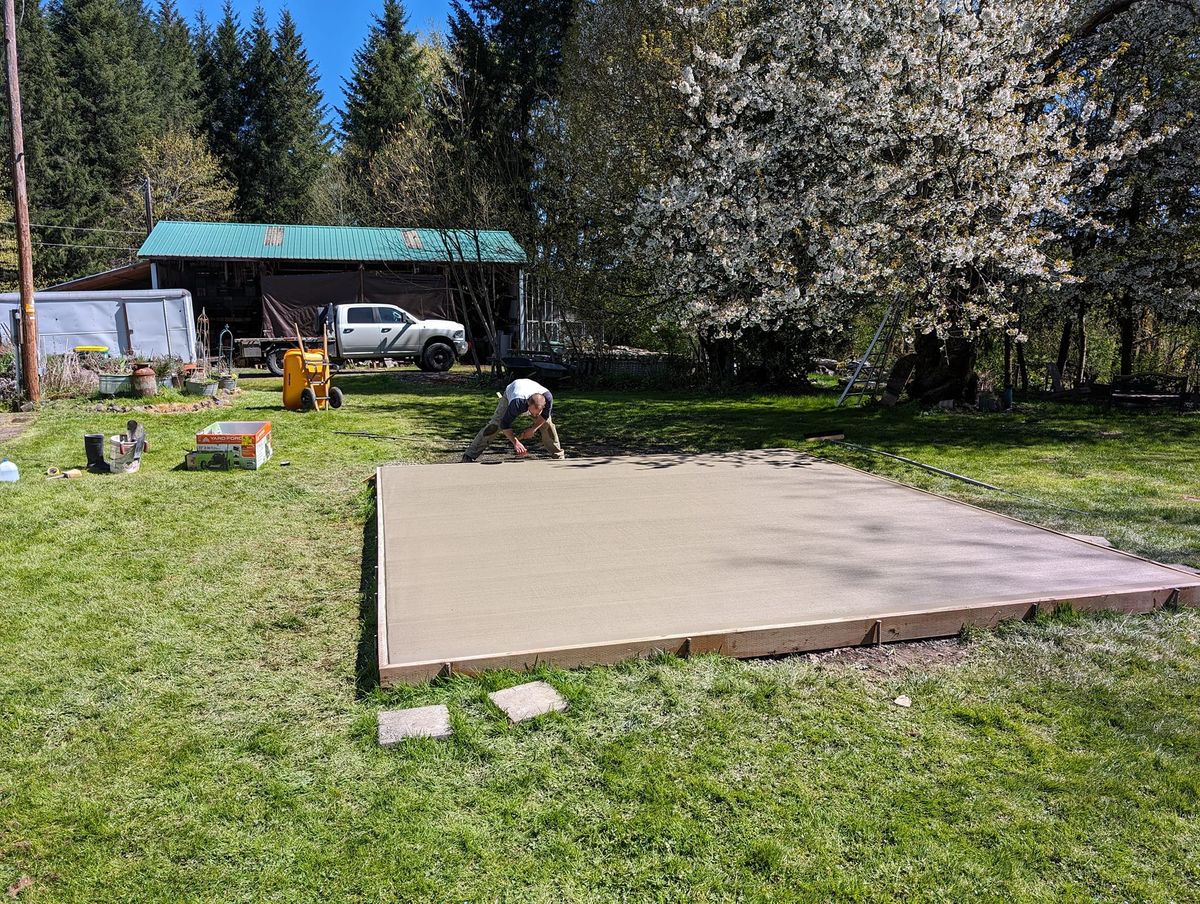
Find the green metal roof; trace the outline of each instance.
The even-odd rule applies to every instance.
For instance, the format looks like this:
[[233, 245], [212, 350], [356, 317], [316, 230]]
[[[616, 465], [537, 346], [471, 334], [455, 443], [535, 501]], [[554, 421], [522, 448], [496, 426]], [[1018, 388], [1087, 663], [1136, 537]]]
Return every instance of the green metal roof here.
[[[490, 263], [525, 263], [525, 252], [509, 232], [297, 225], [159, 221], [138, 251], [141, 258], [166, 258], [244, 260], [421, 262], [437, 263], [452, 260], [446, 249], [447, 242], [455, 252], [452, 259]], [[475, 246], [476, 237], [479, 243], [478, 255]]]

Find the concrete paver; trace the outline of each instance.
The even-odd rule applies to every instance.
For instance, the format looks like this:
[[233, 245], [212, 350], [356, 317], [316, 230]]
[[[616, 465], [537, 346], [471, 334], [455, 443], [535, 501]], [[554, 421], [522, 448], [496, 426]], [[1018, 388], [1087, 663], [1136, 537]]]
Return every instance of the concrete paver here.
[[511, 722], [515, 723], [553, 712], [562, 712], [568, 708], [568, 703], [551, 685], [543, 681], [534, 681], [490, 693], [488, 698], [506, 714]]
[[390, 747], [412, 738], [423, 738], [446, 739], [452, 735], [448, 708], [444, 705], [427, 706], [390, 711], [381, 711], [378, 716], [378, 742], [380, 746]]

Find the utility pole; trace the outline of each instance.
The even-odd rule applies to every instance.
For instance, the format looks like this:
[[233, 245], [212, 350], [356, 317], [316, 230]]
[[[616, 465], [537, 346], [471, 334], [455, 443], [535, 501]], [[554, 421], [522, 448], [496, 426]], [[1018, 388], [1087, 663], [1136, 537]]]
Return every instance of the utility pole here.
[[15, 7], [15, 0], [4, 0], [7, 78], [9, 98], [12, 145], [12, 170], [21, 310], [21, 358], [22, 380], [29, 402], [40, 401], [40, 382], [38, 372], [38, 351], [28, 201], [26, 185], [22, 114], [19, 83]]

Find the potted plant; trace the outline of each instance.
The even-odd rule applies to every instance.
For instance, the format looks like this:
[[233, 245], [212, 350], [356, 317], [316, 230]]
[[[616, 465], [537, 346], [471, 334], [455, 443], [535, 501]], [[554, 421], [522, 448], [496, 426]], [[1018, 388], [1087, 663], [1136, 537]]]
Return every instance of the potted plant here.
[[206, 375], [194, 375], [187, 379], [184, 384], [185, 392], [190, 395], [212, 397], [216, 395], [219, 387], [217, 380], [211, 378]]
[[121, 356], [98, 356], [91, 362], [98, 373], [99, 382], [98, 390], [101, 395], [111, 396], [131, 393], [133, 388], [132, 377], [133, 364], [128, 358]]
[[158, 386], [164, 389], [176, 385], [175, 379], [183, 367], [183, 362], [180, 357], [171, 355], [154, 358], [150, 363], [154, 370]]

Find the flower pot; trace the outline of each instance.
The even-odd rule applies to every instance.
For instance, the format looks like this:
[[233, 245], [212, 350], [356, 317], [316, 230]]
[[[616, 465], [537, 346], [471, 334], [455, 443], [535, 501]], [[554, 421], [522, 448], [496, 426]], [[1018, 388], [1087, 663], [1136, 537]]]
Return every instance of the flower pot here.
[[212, 397], [216, 395], [219, 385], [215, 382], [207, 382], [192, 380], [185, 381], [185, 392], [189, 395]]
[[111, 396], [121, 394], [129, 394], [132, 390], [132, 376], [128, 374], [100, 374], [99, 379], [99, 394]]
[[223, 391], [232, 391], [237, 389], [237, 376], [223, 376], [219, 378], [219, 388]]
[[155, 395], [158, 388], [157, 379], [154, 370], [146, 365], [142, 365], [133, 372], [132, 383], [134, 394], [140, 397], [145, 397]]

